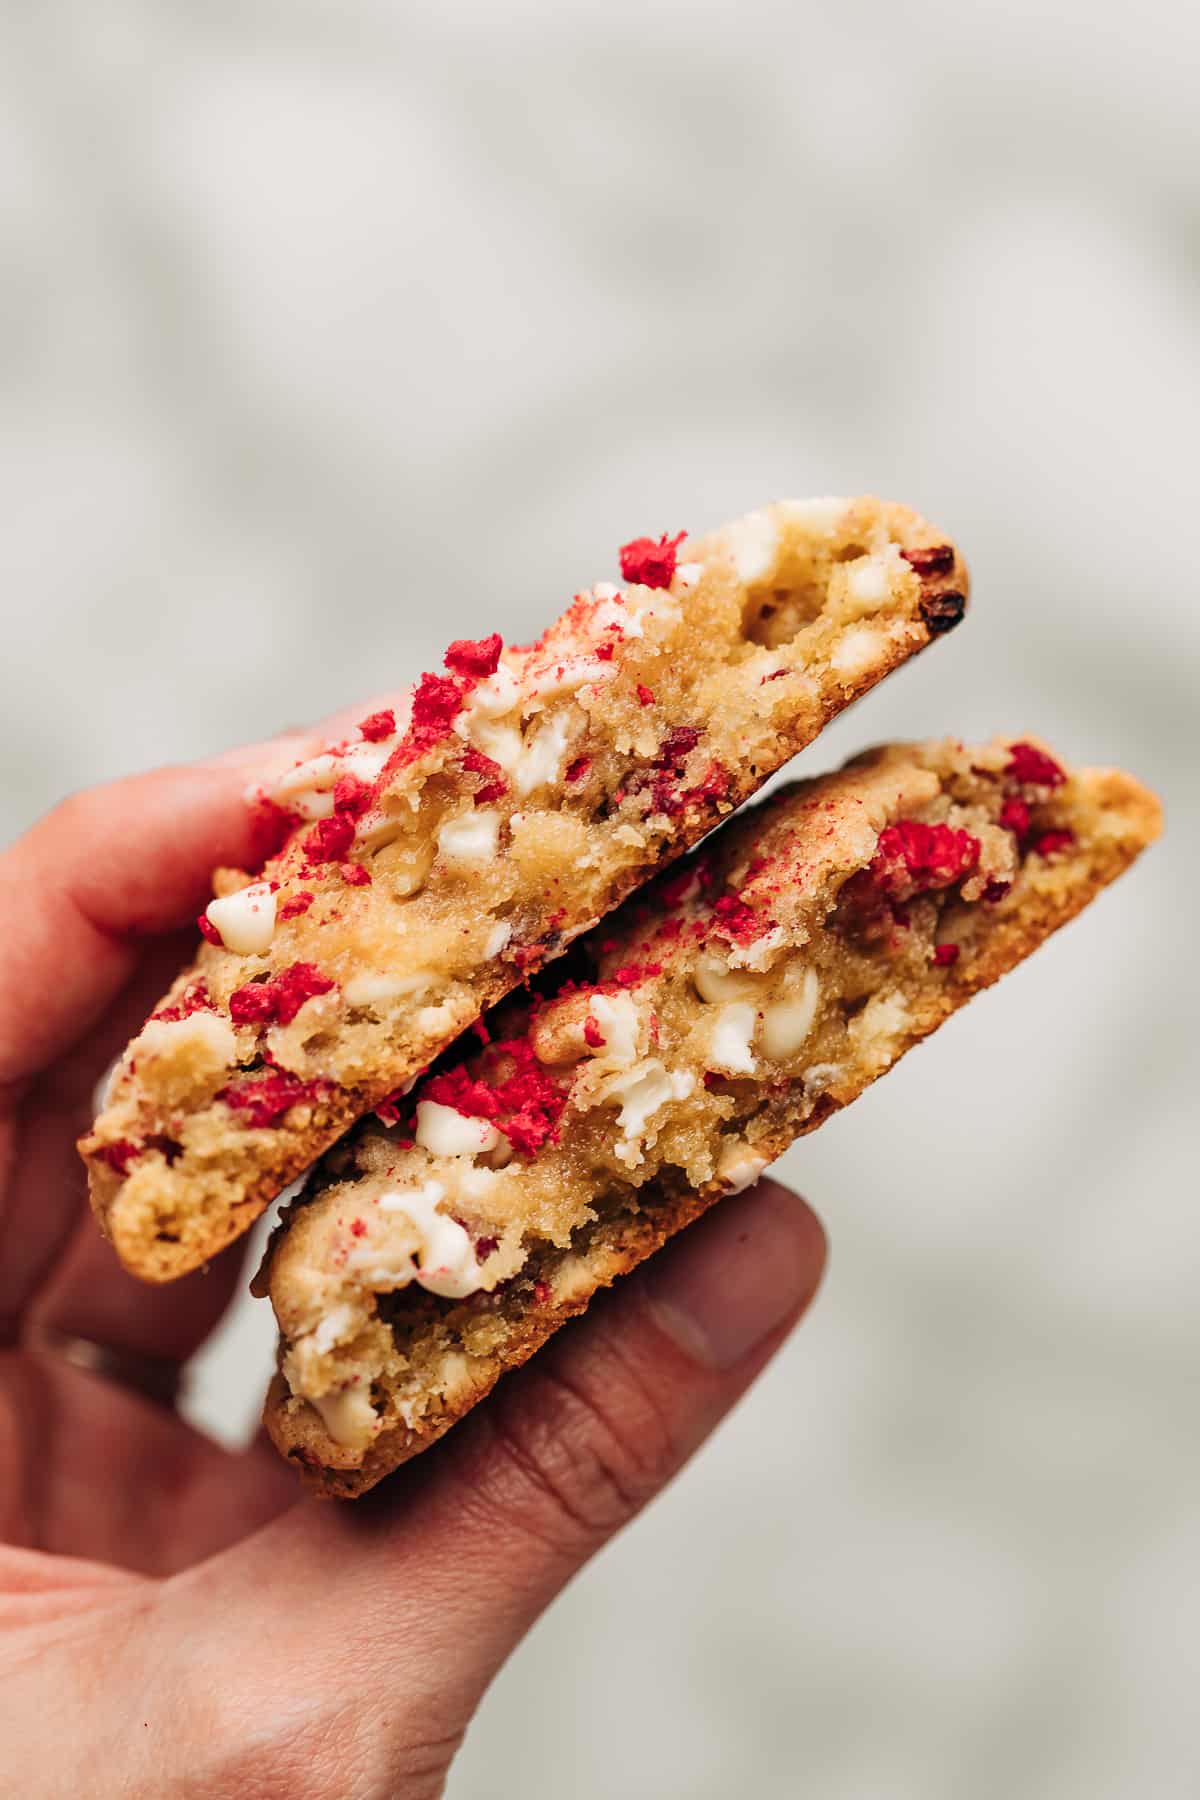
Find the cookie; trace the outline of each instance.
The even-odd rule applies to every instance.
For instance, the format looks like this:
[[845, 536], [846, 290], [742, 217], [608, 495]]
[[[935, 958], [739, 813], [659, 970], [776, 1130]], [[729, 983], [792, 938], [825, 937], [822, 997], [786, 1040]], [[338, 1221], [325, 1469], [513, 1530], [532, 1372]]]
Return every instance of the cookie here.
[[735, 808], [847, 704], [961, 618], [967, 578], [956, 549], [909, 508], [864, 499], [779, 503], [701, 539], [636, 540], [621, 551], [623, 582], [590, 588], [534, 646], [505, 649], [499, 635], [451, 645], [441, 673], [425, 675], [400, 704], [364, 719], [351, 737], [296, 767], [259, 799], [287, 835], [261, 872], [217, 871], [217, 896], [199, 922], [206, 941], [123, 1057], [96, 1125], [81, 1142], [94, 1209], [126, 1266], [146, 1280], [171, 1280], [215, 1255], [352, 1123], [414, 1077], [471, 1022]]
[[1131, 777], [1109, 770], [1068, 771], [1040, 742], [1000, 740], [974, 749], [953, 741], [878, 749], [826, 778], [800, 783], [741, 815], [575, 947], [534, 993], [509, 999], [416, 1085], [329, 1153], [275, 1235], [257, 1286], [270, 1294], [281, 1332], [279, 1369], [265, 1415], [270, 1436], [320, 1492], [353, 1497], [433, 1441], [593, 1296], [723, 1195], [746, 1186], [795, 1139], [852, 1100], [977, 991], [1020, 962], [1121, 872], [1160, 829], [1158, 802]]

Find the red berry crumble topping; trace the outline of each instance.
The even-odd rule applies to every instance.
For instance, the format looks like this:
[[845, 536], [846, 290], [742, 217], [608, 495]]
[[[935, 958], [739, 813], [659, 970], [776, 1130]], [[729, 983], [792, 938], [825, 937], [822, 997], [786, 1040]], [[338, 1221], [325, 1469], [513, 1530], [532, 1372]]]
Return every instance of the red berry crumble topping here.
[[308, 999], [333, 990], [337, 984], [318, 970], [313, 964], [300, 962], [291, 965], [267, 981], [250, 983], [234, 991], [230, 996], [229, 1007], [231, 1017], [236, 1024], [290, 1024]]
[[518, 1153], [531, 1154], [548, 1140], [556, 1141], [558, 1123], [567, 1101], [567, 1092], [543, 1070], [527, 1037], [497, 1041], [485, 1054], [485, 1066], [507, 1064], [511, 1071], [494, 1080], [472, 1075], [461, 1065], [430, 1078], [418, 1091], [413, 1100], [428, 1100], [451, 1107], [469, 1117], [488, 1119], [496, 1125]]
[[456, 674], [473, 679], [485, 679], [491, 676], [498, 668], [504, 641], [499, 633], [493, 633], [481, 640], [457, 640], [450, 645], [444, 656], [445, 666]]
[[674, 538], [665, 534], [657, 541], [647, 537], [635, 539], [622, 546], [619, 553], [621, 573], [624, 580], [651, 588], [664, 589], [670, 586], [676, 572], [678, 547], [686, 537], [686, 532], [680, 532]]
[[914, 820], [904, 820], [883, 829], [879, 835], [876, 852], [868, 873], [891, 899], [903, 901], [922, 893], [947, 887], [969, 875], [978, 865], [981, 842], [969, 832], [942, 824], [930, 825]]
[[327, 1092], [329, 1084], [321, 1079], [306, 1081], [281, 1068], [270, 1067], [261, 1074], [248, 1075], [232, 1082], [217, 1094], [217, 1098], [242, 1115], [248, 1125], [255, 1128], [273, 1126], [293, 1105], [316, 1102]]
[[302, 848], [313, 863], [338, 862], [344, 859], [354, 840], [355, 828], [353, 819], [348, 813], [336, 813], [332, 816], [318, 821], [302, 840]]
[[394, 709], [384, 709], [371, 714], [360, 722], [358, 728], [364, 740], [375, 742], [392, 735], [397, 730]]
[[1035, 746], [1026, 742], [1018, 742], [1010, 746], [1010, 758], [1004, 772], [1019, 784], [1039, 786], [1053, 789], [1062, 785], [1066, 779], [1065, 771], [1050, 757]]

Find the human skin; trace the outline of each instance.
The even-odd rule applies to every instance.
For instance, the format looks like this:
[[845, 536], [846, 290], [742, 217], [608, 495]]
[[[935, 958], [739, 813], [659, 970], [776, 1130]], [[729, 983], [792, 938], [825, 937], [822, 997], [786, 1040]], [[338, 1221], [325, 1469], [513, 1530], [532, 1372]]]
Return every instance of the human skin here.
[[92, 1224], [75, 1139], [89, 1121], [95, 1084], [184, 960], [214, 865], [244, 865], [254, 848], [243, 787], [319, 747], [338, 719], [305, 734], [102, 787], [68, 800], [0, 856], [0, 1760], [4, 1790], [35, 1797], [256, 1796], [263, 1800], [414, 1800], [438, 1793], [476, 1705], [502, 1662], [569, 1578], [671, 1479], [751, 1383], [813, 1298], [825, 1260], [823, 1230], [806, 1204], [771, 1181], [721, 1205], [567, 1329], [438, 1446], [353, 1507], [301, 1498], [293, 1475], [262, 1440], [231, 1453], [137, 1391], [83, 1370], [46, 1345], [59, 1333], [182, 1366], [217, 1325], [245, 1274], [239, 1249], [169, 1288], [143, 1287], [122, 1271]]

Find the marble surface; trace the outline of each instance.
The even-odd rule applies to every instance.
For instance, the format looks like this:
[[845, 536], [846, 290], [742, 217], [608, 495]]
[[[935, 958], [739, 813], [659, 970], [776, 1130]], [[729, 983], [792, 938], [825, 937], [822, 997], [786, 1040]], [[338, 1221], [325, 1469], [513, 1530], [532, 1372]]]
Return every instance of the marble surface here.
[[[0, 308], [3, 654], [0, 822], [11, 835], [68, 789], [304, 720], [426, 666], [450, 634], [528, 634], [637, 532], [706, 526], [775, 494], [872, 489], [914, 500], [966, 545], [976, 584], [969, 625], [830, 730], [810, 767], [886, 735], [1035, 728], [1078, 759], [1123, 761], [1165, 791], [1170, 835], [1129, 881], [784, 1165], [825, 1216], [834, 1246], [826, 1291], [792, 1345], [686, 1476], [572, 1587], [492, 1690], [450, 1785], [454, 1800], [821, 1795], [821, 1800], [1120, 1800], [1194, 1795], [1200, 1773], [1195, 1697], [1200, 1661], [1200, 1209], [1196, 1208], [1196, 959], [1183, 934], [1196, 891], [1197, 478], [1200, 117], [1194, 104], [1200, 13], [1170, 0], [802, 5], [337, 4], [330, 0], [52, 0], [3, 12], [0, 71]], [[228, 1434], [244, 1426], [268, 1343], [262, 1309], [246, 1306], [205, 1358], [196, 1413]]]

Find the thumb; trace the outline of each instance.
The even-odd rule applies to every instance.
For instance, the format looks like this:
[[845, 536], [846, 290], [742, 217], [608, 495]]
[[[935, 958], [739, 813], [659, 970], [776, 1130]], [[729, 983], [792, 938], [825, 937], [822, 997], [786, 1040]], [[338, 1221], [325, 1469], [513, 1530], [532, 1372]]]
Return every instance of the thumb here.
[[230, 1659], [230, 1611], [243, 1614], [261, 1674], [265, 1649], [275, 1643], [287, 1661], [275, 1674], [294, 1698], [309, 1694], [357, 1738], [366, 1757], [390, 1757], [389, 1780], [403, 1766], [409, 1745], [452, 1747], [503, 1660], [570, 1577], [674, 1476], [741, 1396], [799, 1318], [818, 1287], [826, 1254], [822, 1227], [804, 1201], [766, 1180], [743, 1195], [725, 1200], [500, 1386], [448, 1439], [356, 1505], [303, 1505], [196, 1575], [221, 1615], [222, 1655]]

